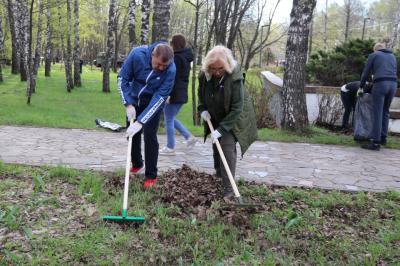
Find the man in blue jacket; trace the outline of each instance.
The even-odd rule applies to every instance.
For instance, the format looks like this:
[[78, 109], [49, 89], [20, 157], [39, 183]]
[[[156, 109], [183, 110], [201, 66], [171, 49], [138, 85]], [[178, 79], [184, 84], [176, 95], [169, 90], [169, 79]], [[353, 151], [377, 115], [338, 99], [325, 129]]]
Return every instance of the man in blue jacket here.
[[[157, 166], [159, 145], [157, 137], [160, 116], [163, 106], [173, 87], [175, 78], [176, 70], [173, 58], [174, 54], [172, 49], [167, 43], [155, 43], [148, 46], [141, 46], [133, 49], [124, 63], [118, 75], [118, 87], [121, 95], [122, 101], [126, 108], [127, 126], [127, 137], [132, 136], [132, 150], [131, 157], [132, 165], [131, 172], [137, 173], [145, 167], [145, 175], [146, 179], [144, 183], [145, 188], [151, 187], [155, 185], [157, 181]], [[145, 154], [145, 166], [141, 154], [141, 134], [143, 130]], [[130, 119], [136, 119], [135, 123], [129, 124]]]
[[372, 139], [370, 143], [362, 145], [362, 148], [372, 150], [379, 150], [381, 144], [386, 146], [389, 120], [389, 109], [393, 98], [397, 89], [397, 64], [396, 59], [391, 50], [385, 48], [385, 44], [377, 43], [374, 47], [374, 52], [369, 55], [368, 60], [362, 74], [360, 84], [360, 93], [362, 90], [370, 73], [373, 73], [373, 86], [372, 91], [374, 110], [374, 119], [372, 133]]

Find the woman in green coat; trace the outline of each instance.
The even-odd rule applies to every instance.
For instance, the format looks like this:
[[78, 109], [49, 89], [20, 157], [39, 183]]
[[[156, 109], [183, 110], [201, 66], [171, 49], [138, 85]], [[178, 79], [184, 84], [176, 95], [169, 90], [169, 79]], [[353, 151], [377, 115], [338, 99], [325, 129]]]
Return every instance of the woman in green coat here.
[[[236, 162], [237, 158], [236, 141], [240, 144], [242, 156], [251, 144], [257, 137], [257, 130], [254, 109], [250, 98], [247, 94], [244, 88], [244, 76], [239, 66], [233, 57], [231, 50], [223, 46], [219, 45], [210, 50], [204, 60], [202, 67], [202, 72], [199, 77], [199, 103], [198, 110], [202, 118], [206, 121], [210, 119], [215, 130], [210, 134], [214, 144], [217, 139], [220, 143], [228, 164], [233, 176], [235, 176]], [[233, 192], [227, 175], [215, 144], [213, 146], [214, 167], [216, 171], [216, 175], [221, 178], [223, 189], [224, 187], [224, 196], [230, 196]], [[205, 121], [205, 139], [210, 132], [207, 124]]]

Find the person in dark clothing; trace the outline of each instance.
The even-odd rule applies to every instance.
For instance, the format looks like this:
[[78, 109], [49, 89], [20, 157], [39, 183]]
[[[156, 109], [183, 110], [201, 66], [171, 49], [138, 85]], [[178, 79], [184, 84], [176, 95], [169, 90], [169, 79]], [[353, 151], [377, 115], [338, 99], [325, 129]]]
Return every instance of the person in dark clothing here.
[[352, 122], [354, 119], [354, 112], [356, 104], [357, 98], [357, 92], [360, 86], [360, 81], [355, 81], [346, 84], [341, 87], [341, 98], [344, 108], [344, 112], [342, 120], [342, 130], [346, 130], [349, 128], [348, 123], [350, 115], [353, 111], [353, 117]]
[[187, 146], [190, 147], [196, 144], [196, 140], [181, 122], [176, 118], [181, 108], [188, 100], [188, 86], [190, 70], [191, 69], [190, 64], [193, 60], [193, 54], [192, 49], [186, 47], [186, 38], [182, 35], [178, 34], [173, 36], [171, 41], [171, 45], [174, 51], [174, 60], [176, 67], [176, 72], [175, 83], [170, 96], [167, 100], [164, 109], [164, 117], [167, 136], [167, 145], [160, 150], [160, 154], [169, 155], [175, 155], [175, 128], [187, 141]]
[[[132, 137], [132, 150], [131, 157], [132, 165], [131, 172], [137, 173], [145, 166], [145, 177], [144, 188], [153, 187], [157, 181], [157, 167], [159, 143], [158, 144], [157, 133], [161, 111], [163, 106], [173, 87], [175, 78], [176, 69], [173, 60], [173, 50], [167, 43], [156, 43], [151, 45], [144, 45], [133, 49], [125, 61], [118, 75], [118, 87], [121, 95], [122, 101], [126, 108], [127, 126], [127, 136]], [[143, 163], [141, 151], [141, 134], [142, 130], [144, 135], [145, 155], [145, 165]], [[129, 124], [129, 121], [136, 119], [134, 123]]]
[[374, 119], [371, 143], [360, 146], [365, 149], [375, 150], [379, 150], [381, 144], [386, 146], [389, 120], [389, 109], [393, 98], [397, 89], [397, 64], [396, 59], [391, 50], [385, 48], [385, 44], [377, 43], [374, 47], [374, 52], [369, 55], [361, 77], [360, 88], [359, 90], [362, 91], [366, 83], [366, 80], [372, 71], [373, 77], [373, 86], [372, 91], [374, 110]]

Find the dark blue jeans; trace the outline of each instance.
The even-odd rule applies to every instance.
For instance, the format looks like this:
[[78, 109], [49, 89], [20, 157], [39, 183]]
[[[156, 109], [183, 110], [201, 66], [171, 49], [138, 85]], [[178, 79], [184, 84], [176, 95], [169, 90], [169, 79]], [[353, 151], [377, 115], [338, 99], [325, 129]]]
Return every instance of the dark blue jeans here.
[[[145, 177], [148, 179], [153, 179], [157, 177], [157, 165], [158, 159], [159, 145], [157, 135], [161, 113], [161, 109], [145, 124], [140, 132], [133, 136], [132, 143], [132, 147], [131, 156], [132, 166], [138, 168], [143, 166], [143, 160], [141, 150], [141, 138], [142, 132], [144, 136], [145, 162]], [[140, 99], [140, 106], [135, 106], [137, 115], [138, 116], [142, 113], [149, 103], [151, 98], [147, 99]], [[129, 126], [129, 122], [127, 120], [127, 126]]]
[[397, 88], [397, 82], [393, 81], [383, 81], [374, 83], [372, 91], [373, 100], [374, 108], [374, 120], [372, 133], [373, 143], [380, 143], [382, 138], [386, 138], [388, 133], [389, 115], [389, 109], [393, 98], [396, 92]]
[[352, 114], [353, 112], [352, 121], [354, 121], [354, 112], [356, 104], [357, 97], [353, 94], [350, 92], [345, 92], [341, 91], [341, 99], [345, 110], [344, 111], [343, 117], [342, 120], [342, 128], [348, 128], [348, 123], [351, 112]]

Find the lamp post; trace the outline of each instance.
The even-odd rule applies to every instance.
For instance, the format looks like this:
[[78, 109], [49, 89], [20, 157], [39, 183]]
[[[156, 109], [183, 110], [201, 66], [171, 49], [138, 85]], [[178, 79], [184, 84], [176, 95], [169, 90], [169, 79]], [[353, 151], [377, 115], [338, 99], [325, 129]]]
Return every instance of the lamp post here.
[[371, 19], [368, 17], [366, 18], [364, 18], [363, 22], [363, 26], [361, 40], [364, 40], [365, 30], [366, 21]]
[[260, 47], [259, 62], [259, 66], [261, 69], [262, 59], [262, 55], [263, 47], [262, 49], [263, 35], [263, 28], [267, 26], [269, 26], [269, 24], [268, 24], [261, 26], [261, 34]]

